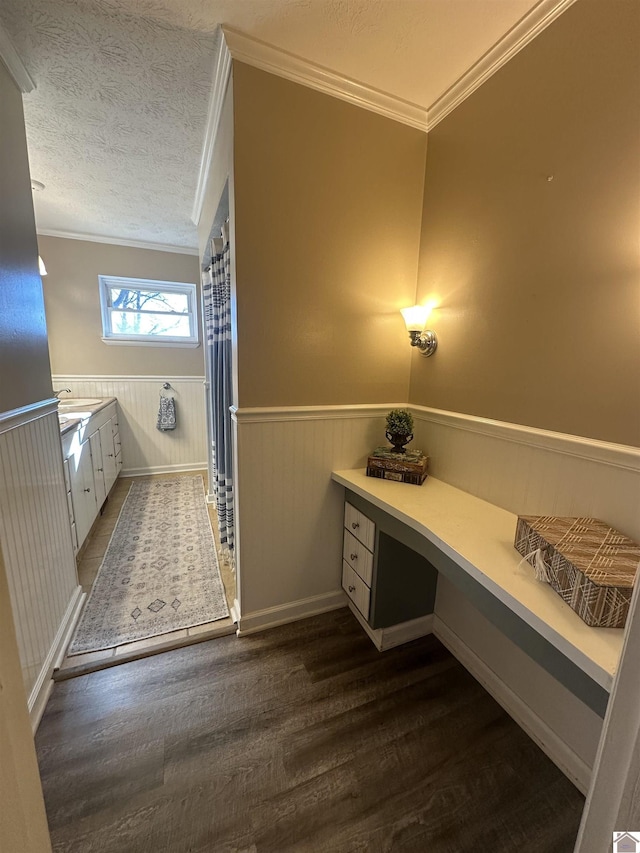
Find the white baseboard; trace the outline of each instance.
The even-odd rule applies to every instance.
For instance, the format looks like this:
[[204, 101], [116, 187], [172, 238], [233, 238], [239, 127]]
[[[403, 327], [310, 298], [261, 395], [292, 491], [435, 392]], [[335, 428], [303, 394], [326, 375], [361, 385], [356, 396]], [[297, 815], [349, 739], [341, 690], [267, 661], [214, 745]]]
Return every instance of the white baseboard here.
[[529, 736], [583, 794], [587, 793], [591, 776], [591, 769], [554, 731], [492, 671], [439, 617], [435, 615], [433, 625], [433, 633]]
[[183, 463], [174, 465], [158, 466], [151, 466], [135, 468], [123, 468], [118, 476], [122, 477], [132, 477], [145, 476], [157, 474], [174, 473], [196, 471], [206, 471], [208, 466], [206, 461], [201, 462]]
[[434, 614], [428, 614], [424, 616], [382, 629], [372, 629], [352, 602], [348, 601], [349, 607], [365, 632], [379, 651], [384, 651], [433, 633], [433, 626]]
[[238, 623], [237, 635], [242, 636], [282, 625], [344, 607], [347, 601], [346, 593], [341, 590], [304, 599], [243, 615], [237, 609]]
[[32, 729], [34, 735], [37, 730], [53, 686], [52, 675], [64, 655], [67, 646], [78, 621], [86, 595], [83, 591], [81, 586], [77, 586], [73, 593], [62, 621], [34, 686], [29, 697], [28, 705]]

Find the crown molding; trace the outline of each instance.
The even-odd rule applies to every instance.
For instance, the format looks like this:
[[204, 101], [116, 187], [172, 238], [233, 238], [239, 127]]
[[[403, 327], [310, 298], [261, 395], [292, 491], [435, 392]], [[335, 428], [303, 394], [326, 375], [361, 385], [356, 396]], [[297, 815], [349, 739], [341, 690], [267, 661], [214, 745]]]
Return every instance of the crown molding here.
[[237, 60], [292, 81], [426, 132], [427, 122], [427, 109], [388, 94], [325, 68], [312, 62], [251, 37], [230, 27], [222, 26], [224, 39], [233, 60]]
[[220, 47], [209, 100], [204, 140], [193, 208], [191, 218], [195, 225], [199, 225], [205, 198], [206, 187], [208, 182], [213, 156], [214, 146], [220, 123], [224, 100], [231, 72], [231, 57], [224, 35], [220, 39]]
[[527, 14], [441, 96], [427, 109], [427, 131], [432, 130], [435, 126], [530, 42], [572, 5], [577, 0], [542, 0]]
[[160, 251], [176, 254], [184, 254], [198, 257], [199, 251], [195, 248], [132, 240], [124, 238], [114, 238], [97, 235], [47, 229], [37, 229], [38, 236], [56, 237], [56, 238], [76, 240], [127, 247]]
[[13, 44], [8, 34], [0, 23], [0, 60], [2, 60], [17, 86], [23, 94], [27, 94], [36, 88], [34, 81], [27, 70]]
[[225, 95], [231, 71], [231, 60], [236, 60], [289, 80], [426, 132], [430, 130], [566, 10], [577, 0], [541, 0], [538, 4], [526, 15], [496, 44], [427, 109], [396, 97], [342, 75], [227, 26], [223, 26], [219, 54], [210, 95], [204, 142], [192, 215], [192, 222], [199, 224]]

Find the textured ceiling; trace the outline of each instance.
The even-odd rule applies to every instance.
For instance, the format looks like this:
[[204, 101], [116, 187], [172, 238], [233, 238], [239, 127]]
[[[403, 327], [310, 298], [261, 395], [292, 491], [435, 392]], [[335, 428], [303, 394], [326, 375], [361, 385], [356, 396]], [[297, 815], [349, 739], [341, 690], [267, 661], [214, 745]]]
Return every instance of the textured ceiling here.
[[46, 184], [44, 192], [33, 194], [38, 229], [193, 248], [197, 247], [196, 229], [190, 219], [204, 137], [209, 94], [218, 50], [219, 24], [223, 23], [346, 76], [427, 108], [531, 9], [538, 0], [0, 0], [0, 23], [4, 26], [37, 86], [24, 100], [32, 177]]

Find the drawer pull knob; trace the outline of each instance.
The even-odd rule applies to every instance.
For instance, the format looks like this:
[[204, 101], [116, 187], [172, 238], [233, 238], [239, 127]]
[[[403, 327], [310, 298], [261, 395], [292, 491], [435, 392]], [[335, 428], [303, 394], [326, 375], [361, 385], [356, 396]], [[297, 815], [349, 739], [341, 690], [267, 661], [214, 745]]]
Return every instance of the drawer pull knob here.
[[355, 553], [351, 553], [350, 556], [351, 560], [356, 560], [358, 556], [359, 555]]
[[89, 488], [84, 488], [83, 492], [90, 493], [91, 491], [91, 489]]
[[349, 592], [354, 592], [356, 588], [353, 586], [349, 585], [348, 590], [349, 588]]
[[360, 525], [356, 522], [352, 522], [351, 527], [352, 525], [352, 529], [356, 530]]

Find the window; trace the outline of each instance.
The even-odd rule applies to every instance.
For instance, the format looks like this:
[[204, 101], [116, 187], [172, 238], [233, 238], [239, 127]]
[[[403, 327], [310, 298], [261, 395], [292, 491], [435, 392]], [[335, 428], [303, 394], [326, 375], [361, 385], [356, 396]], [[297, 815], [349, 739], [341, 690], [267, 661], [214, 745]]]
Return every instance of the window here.
[[104, 343], [115, 343], [184, 346], [198, 346], [196, 299], [196, 285], [192, 284], [103, 276], [99, 276], [100, 293]]

